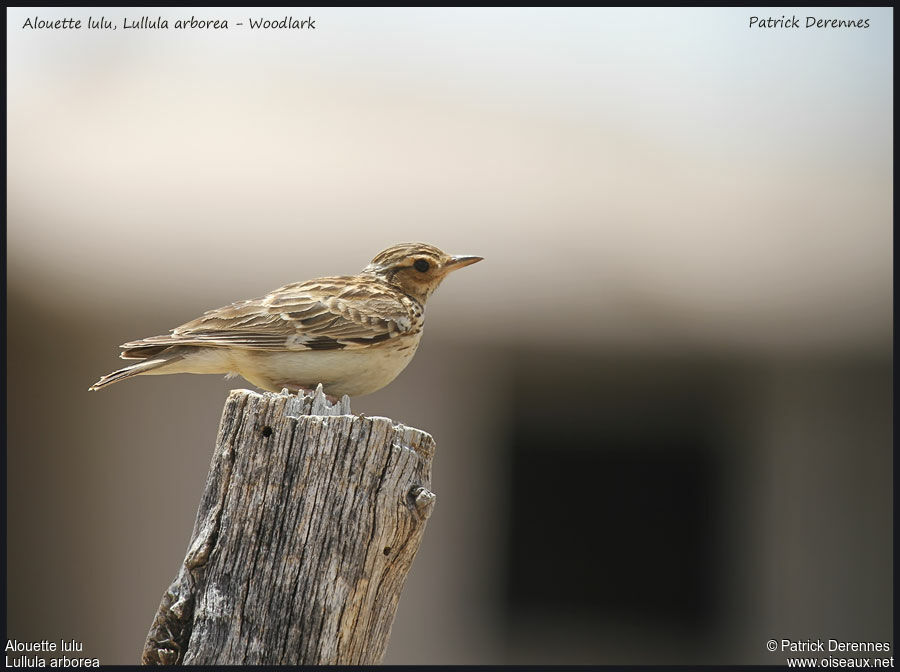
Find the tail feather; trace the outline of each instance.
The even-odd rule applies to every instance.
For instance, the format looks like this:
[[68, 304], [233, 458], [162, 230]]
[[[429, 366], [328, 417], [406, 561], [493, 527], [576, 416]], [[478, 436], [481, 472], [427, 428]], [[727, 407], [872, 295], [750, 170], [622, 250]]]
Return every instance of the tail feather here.
[[118, 370], [103, 376], [89, 388], [89, 391], [96, 391], [110, 384], [138, 375], [143, 374], [183, 358], [183, 355], [179, 353], [174, 353], [167, 357], [145, 360]]
[[135, 359], [146, 360], [150, 358], [155, 357], [173, 346], [170, 345], [153, 345], [147, 346], [142, 346], [131, 347], [121, 346], [126, 349], [119, 356], [123, 359]]

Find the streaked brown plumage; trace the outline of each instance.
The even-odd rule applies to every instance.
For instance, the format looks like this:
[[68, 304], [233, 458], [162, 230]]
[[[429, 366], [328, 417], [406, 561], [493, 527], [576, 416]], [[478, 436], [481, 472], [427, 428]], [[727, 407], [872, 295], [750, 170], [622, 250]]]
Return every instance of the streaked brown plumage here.
[[293, 390], [312, 388], [321, 382], [326, 393], [335, 396], [368, 394], [388, 384], [405, 368], [417, 348], [424, 323], [425, 302], [448, 273], [481, 260], [478, 256], [451, 256], [430, 245], [419, 243], [398, 244], [381, 252], [357, 276], [334, 276], [286, 285], [261, 298], [242, 301], [210, 311], [166, 334], [124, 343], [121, 358], [142, 361], [102, 377], [89, 389], [96, 390], [133, 376], [178, 373], [224, 373], [240, 375], [263, 389], [278, 391], [285, 387]]

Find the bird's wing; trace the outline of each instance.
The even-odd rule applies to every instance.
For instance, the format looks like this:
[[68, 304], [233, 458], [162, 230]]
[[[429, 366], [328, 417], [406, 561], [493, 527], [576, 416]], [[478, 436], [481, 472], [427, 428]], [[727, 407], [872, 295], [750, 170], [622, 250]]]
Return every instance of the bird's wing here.
[[236, 347], [257, 350], [311, 350], [358, 349], [412, 332], [419, 314], [412, 299], [375, 280], [362, 280], [358, 278], [334, 277], [287, 285], [261, 298], [238, 302], [205, 313], [200, 317], [176, 328], [169, 334], [123, 344], [123, 357], [129, 358], [129, 350], [134, 350], [134, 356], [143, 357], [142, 350], [172, 345], [202, 345], [216, 347]]

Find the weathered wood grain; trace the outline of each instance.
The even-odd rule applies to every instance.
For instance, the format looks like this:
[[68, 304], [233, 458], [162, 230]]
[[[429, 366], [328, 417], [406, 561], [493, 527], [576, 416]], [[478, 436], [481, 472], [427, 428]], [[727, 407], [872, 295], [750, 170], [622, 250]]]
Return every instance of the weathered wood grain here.
[[143, 664], [367, 664], [382, 660], [405, 578], [418, 549], [435, 496], [429, 491], [434, 442], [430, 435], [381, 417], [351, 416], [348, 397], [332, 407], [321, 394], [321, 386], [313, 398], [235, 390], [226, 402], [206, 485], [185, 559], [174, 581], [164, 595], [145, 643]]

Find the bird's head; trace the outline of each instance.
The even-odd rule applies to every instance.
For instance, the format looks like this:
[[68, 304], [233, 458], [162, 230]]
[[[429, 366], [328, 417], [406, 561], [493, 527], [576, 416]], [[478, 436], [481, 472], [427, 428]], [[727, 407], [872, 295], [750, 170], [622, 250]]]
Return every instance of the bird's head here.
[[450, 255], [433, 246], [422, 243], [403, 243], [393, 246], [379, 253], [362, 272], [372, 274], [398, 287], [423, 304], [450, 272], [480, 261], [482, 257], [466, 255]]

